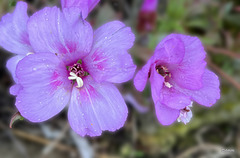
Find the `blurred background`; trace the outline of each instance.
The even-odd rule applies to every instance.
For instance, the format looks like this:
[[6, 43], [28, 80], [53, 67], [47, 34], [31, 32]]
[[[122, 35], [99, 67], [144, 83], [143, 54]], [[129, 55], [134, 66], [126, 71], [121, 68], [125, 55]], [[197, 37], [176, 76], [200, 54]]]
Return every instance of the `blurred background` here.
[[[127, 103], [129, 111], [129, 115], [124, 127], [114, 133], [104, 132], [102, 136], [93, 138], [89, 137], [81, 138], [72, 131], [68, 124], [66, 114], [67, 108], [55, 117], [41, 124], [33, 124], [26, 120], [14, 122], [13, 129], [9, 128], [10, 119], [17, 111], [14, 105], [16, 99], [9, 94], [9, 89], [13, 82], [10, 74], [5, 67], [7, 60], [14, 55], [0, 48], [0, 158], [94, 158], [149, 158], [234, 158], [240, 157], [240, 71], [240, 0], [159, 0], [157, 8], [151, 11], [141, 11], [143, 0], [101, 0], [100, 4], [92, 11], [87, 20], [96, 28], [107, 22], [114, 20], [118, 20], [122, 21], [131, 27], [136, 36], [135, 45], [130, 51], [139, 69], [144, 65], [151, 55], [158, 42], [168, 34], [174, 32], [196, 36], [198, 36], [204, 44], [207, 54], [208, 67], [219, 76], [221, 84], [221, 98], [212, 108], [206, 108], [195, 103], [192, 109], [193, 113], [193, 117], [190, 123], [186, 125], [177, 122], [170, 126], [164, 127], [157, 121], [151, 96], [149, 84], [142, 93], [138, 92], [133, 86], [132, 81], [119, 85], [118, 86], [124, 97]], [[60, 0], [27, 0], [29, 15], [46, 6], [60, 6]], [[16, 0], [0, 0], [0, 17], [14, 10], [16, 4]]]

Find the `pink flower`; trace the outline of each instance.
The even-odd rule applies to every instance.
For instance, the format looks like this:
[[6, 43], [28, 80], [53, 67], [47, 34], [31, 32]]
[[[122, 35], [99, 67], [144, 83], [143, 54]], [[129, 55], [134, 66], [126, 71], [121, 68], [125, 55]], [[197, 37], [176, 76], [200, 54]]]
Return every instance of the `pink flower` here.
[[[180, 120], [187, 123], [191, 115], [185, 114], [190, 111], [187, 108], [193, 100], [202, 105], [209, 107], [213, 105], [220, 97], [219, 81], [217, 76], [212, 72], [206, 69], [206, 63], [205, 59], [206, 53], [200, 41], [197, 37], [193, 37], [179, 34], [171, 34], [164, 38], [158, 45], [155, 50], [154, 54], [147, 63], [137, 74], [134, 80], [134, 84], [137, 90], [143, 91], [149, 77], [150, 80], [152, 96], [155, 106], [157, 118], [162, 125], [171, 125], [180, 115]], [[182, 118], [182, 114], [184, 114]]]
[[61, 10], [55, 7], [51, 8], [46, 8], [37, 12], [29, 18], [26, 13], [27, 6], [24, 2], [19, 2], [13, 14], [8, 14], [4, 16], [0, 24], [0, 31], [2, 36], [0, 37], [1, 45], [6, 49], [21, 56], [20, 60], [17, 56], [15, 61], [9, 61], [12, 72], [15, 78], [16, 84], [12, 89], [12, 94], [17, 95], [16, 100], [16, 106], [22, 116], [32, 122], [41, 122], [49, 119], [57, 114], [68, 105], [69, 106], [68, 117], [70, 125], [74, 131], [82, 136], [88, 135], [93, 136], [101, 135], [102, 131], [115, 131], [123, 126], [127, 117], [128, 112], [127, 107], [122, 96], [114, 84], [125, 82], [131, 79], [134, 73], [136, 68], [128, 51], [134, 43], [135, 37], [130, 28], [118, 21], [109, 22], [94, 31], [88, 22], [82, 19], [81, 8], [73, 7]]

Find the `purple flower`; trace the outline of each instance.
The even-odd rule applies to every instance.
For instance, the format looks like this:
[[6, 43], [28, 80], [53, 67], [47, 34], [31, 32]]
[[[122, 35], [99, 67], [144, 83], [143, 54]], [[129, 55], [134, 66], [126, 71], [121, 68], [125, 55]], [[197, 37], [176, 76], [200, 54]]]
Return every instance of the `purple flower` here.
[[149, 77], [150, 80], [152, 96], [154, 103], [157, 117], [160, 123], [164, 125], [170, 125], [178, 118], [185, 123], [187, 123], [191, 117], [191, 114], [185, 114], [191, 110], [188, 107], [193, 100], [200, 104], [208, 107], [212, 106], [220, 97], [219, 82], [218, 77], [212, 72], [206, 69], [206, 64], [205, 60], [206, 53], [200, 41], [197, 37], [193, 37], [179, 34], [171, 34], [163, 39], [156, 48], [154, 54], [147, 63], [137, 74], [134, 80], [134, 84], [137, 90], [142, 91], [144, 88]]
[[[29, 19], [28, 15], [27, 14], [27, 4], [23, 2], [18, 2], [15, 10], [12, 14], [8, 14], [2, 17], [2, 19], [0, 23], [0, 35], [1, 33], [0, 42], [0, 46], [1, 46], [7, 50], [12, 53], [17, 54], [17, 55], [8, 60], [7, 65], [6, 65], [12, 76], [16, 84], [11, 87], [10, 90], [10, 94], [15, 95], [17, 95], [21, 87], [18, 83], [15, 72], [18, 62], [22, 59], [27, 55], [35, 53], [29, 41], [29, 37], [27, 29], [27, 23]], [[89, 12], [97, 5], [100, 0], [91, 0], [79, 1], [81, 0], [74, 1], [70, 0], [66, 1], [62, 0], [62, 7], [65, 8], [75, 7], [79, 8], [79, 13], [81, 13], [84, 18], [86, 18]], [[87, 5], [81, 5], [82, 3]]]
[[[28, 19], [26, 12], [26, 4], [22, 3], [18, 3], [16, 10], [11, 16], [16, 22], [12, 24], [3, 16], [0, 32], [4, 32], [6, 44], [1, 43], [3, 47], [15, 53], [22, 54], [24, 58], [17, 63], [16, 72], [15, 70], [18, 89], [17, 88], [16, 106], [23, 117], [33, 122], [41, 122], [47, 120], [57, 114], [67, 105], [69, 105], [68, 116], [69, 122], [74, 131], [83, 136], [87, 135], [94, 136], [98, 136], [105, 130], [114, 131], [123, 126], [126, 119], [128, 111], [124, 100], [118, 90], [113, 84], [125, 82], [131, 79], [135, 71], [136, 67], [127, 51], [133, 44], [135, 38], [130, 28], [118, 21], [109, 22], [93, 32], [92, 28], [89, 23], [82, 19], [79, 8], [63, 9], [62, 13], [57, 7], [50, 8], [46, 8], [36, 13]], [[21, 39], [22, 35], [28, 39], [26, 44]], [[13, 36], [19, 31], [21, 35]], [[34, 54], [26, 55], [30, 52], [34, 52]], [[22, 6], [24, 9], [17, 9]], [[9, 31], [14, 28], [13, 32]], [[9, 38], [6, 38], [8, 33]]]
[[143, 5], [142, 3], [141, 11], [148, 12], [155, 12], [157, 8], [158, 4], [158, 0], [144, 0]]
[[62, 9], [63, 8], [68, 8], [75, 7], [79, 8], [82, 14], [82, 17], [85, 19], [88, 15], [88, 13], [92, 11], [94, 7], [98, 4], [100, 0], [61, 0]]

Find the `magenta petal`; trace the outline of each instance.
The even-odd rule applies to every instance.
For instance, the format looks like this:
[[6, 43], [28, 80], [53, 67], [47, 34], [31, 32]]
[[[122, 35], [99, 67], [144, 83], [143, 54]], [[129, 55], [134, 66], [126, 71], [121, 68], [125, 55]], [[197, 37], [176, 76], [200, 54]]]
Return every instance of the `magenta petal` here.
[[24, 58], [26, 56], [22, 55], [18, 55], [16, 56], [15, 56], [9, 59], [7, 62], [6, 66], [10, 72], [13, 78], [13, 80], [17, 83], [16, 73], [15, 73], [18, 62]]
[[172, 73], [172, 77], [175, 82], [180, 86], [187, 89], [196, 90], [202, 87], [202, 79], [201, 79], [205, 69], [206, 63], [204, 59], [205, 59], [206, 53], [203, 46], [201, 42], [197, 37], [193, 37], [184, 35], [177, 34], [174, 36], [176, 36], [182, 40], [185, 46], [185, 55], [183, 61], [179, 64], [177, 68], [174, 67], [172, 71], [170, 70]]
[[152, 61], [150, 60], [152, 59], [148, 60], [147, 64], [143, 66], [141, 70], [138, 71], [134, 79], [134, 84], [135, 88], [139, 91], [143, 91], [145, 87], [150, 74], [151, 74], [150, 71], [151, 71], [150, 68], [152, 63], [151, 63]]
[[184, 43], [178, 38], [171, 35], [168, 35], [164, 40], [159, 43], [155, 50], [154, 55], [154, 61], [158, 61], [161, 64], [165, 65], [165, 64], [169, 65], [171, 64], [175, 64], [175, 65], [180, 63], [184, 59], [185, 51]]
[[88, 63], [87, 65], [90, 75], [97, 81], [107, 81], [115, 83], [119, 83], [128, 81], [133, 77], [136, 67], [133, 62], [131, 57], [128, 53], [127, 50], [132, 47], [135, 38], [130, 28], [125, 26], [124, 24], [118, 21], [113, 21], [115, 22], [110, 22], [104, 25], [98, 29], [94, 32], [94, 41], [91, 53], [84, 60], [84, 62]]
[[70, 98], [71, 82], [67, 79], [68, 75], [66, 68], [62, 62], [53, 54], [45, 53], [41, 54], [36, 54], [30, 55], [21, 60], [18, 65], [16, 72], [19, 83], [22, 87], [16, 99], [16, 106], [19, 111], [23, 117], [33, 122], [41, 122], [46, 120], [52, 117], [58, 113], [66, 106]]
[[27, 3], [22, 2], [18, 2], [15, 9], [13, 13], [3, 16], [1, 21], [0, 24], [0, 46], [2, 46], [2, 47], [10, 52], [17, 54], [21, 54], [23, 55], [33, 51], [32, 50], [32, 49], [29, 42], [29, 39], [27, 31], [27, 22], [29, 18], [27, 14]]
[[189, 96], [187, 96], [184, 94], [176, 90], [176, 89], [172, 87], [173, 88], [168, 88], [164, 86], [161, 90], [161, 99], [162, 97], [161, 103], [162, 103], [171, 108], [176, 109], [183, 109], [187, 106], [191, 104], [191, 101]]
[[57, 55], [64, 61], [66, 65], [71, 64], [88, 55], [91, 49], [93, 38], [93, 32], [91, 27], [89, 23], [81, 19], [78, 8], [64, 9], [62, 13], [59, 8], [54, 7], [52, 8], [45, 8], [31, 16], [28, 23], [28, 29], [31, 43], [36, 53], [50, 52]]
[[69, 122], [73, 130], [80, 135], [83, 136], [87, 135], [92, 136], [97, 136], [101, 135], [102, 131], [108, 130], [109, 131], [114, 131], [122, 127], [126, 120], [128, 111], [125, 103], [122, 97], [117, 88], [113, 85], [109, 83], [98, 83], [92, 80], [89, 76], [84, 82], [84, 87], [80, 89], [73, 88], [71, 100], [68, 113]]
[[151, 74], [150, 78], [151, 88], [152, 97], [155, 104], [162, 99], [161, 98], [161, 96], [160, 98], [162, 88], [163, 86], [164, 78], [159, 74], [158, 73], [155, 68], [155, 66], [154, 64], [151, 68]]
[[170, 125], [175, 121], [176, 121], [179, 116], [180, 112], [180, 110], [173, 109], [168, 107], [164, 105], [159, 102], [158, 101], [155, 105], [156, 114], [159, 121], [162, 125]]
[[216, 102], [220, 97], [220, 92], [219, 85], [220, 85], [218, 77], [212, 72], [206, 69], [202, 77], [203, 82], [203, 86], [201, 89], [197, 90], [193, 90], [183, 89], [179, 87], [177, 87], [179, 91], [180, 91], [185, 94], [189, 96], [198, 103], [205, 106], [209, 107], [216, 103]]

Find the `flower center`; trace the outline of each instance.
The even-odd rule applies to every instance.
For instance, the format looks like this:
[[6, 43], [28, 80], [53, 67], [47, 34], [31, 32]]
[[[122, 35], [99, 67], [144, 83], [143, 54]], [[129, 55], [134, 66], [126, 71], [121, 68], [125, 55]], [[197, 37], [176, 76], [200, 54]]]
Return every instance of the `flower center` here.
[[162, 66], [156, 66], [156, 69], [159, 74], [164, 77], [164, 78], [168, 76], [171, 77], [171, 75], [167, 68], [168, 67]]
[[79, 61], [71, 66], [67, 66], [67, 70], [69, 71], [69, 75], [70, 75], [68, 78], [68, 79], [73, 81], [77, 83], [77, 86], [75, 87], [80, 88], [83, 86], [83, 82], [82, 78], [89, 75], [89, 73], [85, 71], [82, 64], [82, 60], [79, 60]]
[[167, 67], [159, 65], [160, 66], [156, 66], [156, 70], [160, 75], [164, 77], [164, 85], [169, 88], [173, 87], [172, 86], [168, 81], [170, 77], [171, 79], [171, 74], [168, 70]]

